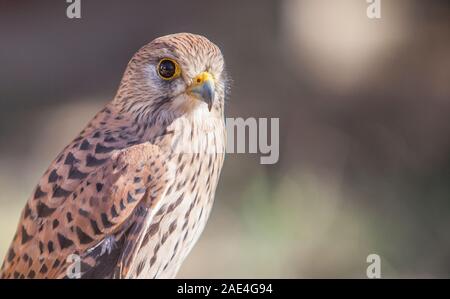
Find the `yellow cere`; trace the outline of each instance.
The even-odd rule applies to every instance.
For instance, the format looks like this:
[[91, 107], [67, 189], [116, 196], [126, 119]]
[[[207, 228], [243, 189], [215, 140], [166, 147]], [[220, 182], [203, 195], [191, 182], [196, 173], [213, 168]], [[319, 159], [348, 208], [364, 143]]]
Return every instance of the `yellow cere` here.
[[208, 72], [203, 72], [196, 76], [192, 84], [193, 86], [197, 86], [201, 84], [202, 84], [207, 81], [211, 81], [213, 82], [215, 81], [213, 76]]

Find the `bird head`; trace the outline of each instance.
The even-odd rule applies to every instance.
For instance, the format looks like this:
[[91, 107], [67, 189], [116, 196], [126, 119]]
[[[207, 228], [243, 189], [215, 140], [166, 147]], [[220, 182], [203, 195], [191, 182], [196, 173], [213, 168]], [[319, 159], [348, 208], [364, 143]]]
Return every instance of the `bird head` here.
[[223, 116], [223, 105], [227, 80], [223, 57], [219, 48], [203, 36], [186, 33], [180, 33], [161, 37], [154, 40], [140, 49], [129, 62], [116, 98], [124, 106], [126, 110], [153, 118], [167, 119], [185, 115], [202, 113], [211, 116]]

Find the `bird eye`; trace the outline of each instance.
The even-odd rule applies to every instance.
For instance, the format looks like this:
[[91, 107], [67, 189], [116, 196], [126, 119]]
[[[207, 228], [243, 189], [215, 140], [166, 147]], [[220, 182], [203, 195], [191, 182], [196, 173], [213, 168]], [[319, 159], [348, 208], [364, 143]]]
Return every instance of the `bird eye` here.
[[179, 76], [180, 74], [180, 70], [179, 66], [177, 62], [173, 60], [168, 58], [165, 58], [159, 61], [157, 68], [157, 71], [160, 77], [165, 80], [170, 80]]

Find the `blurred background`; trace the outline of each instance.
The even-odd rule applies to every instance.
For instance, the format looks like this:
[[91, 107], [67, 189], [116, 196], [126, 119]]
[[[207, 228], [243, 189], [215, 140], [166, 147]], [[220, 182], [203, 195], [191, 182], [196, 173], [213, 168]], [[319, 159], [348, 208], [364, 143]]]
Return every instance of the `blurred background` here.
[[231, 154], [227, 156], [210, 220], [199, 242], [181, 269], [180, 278], [303, 278], [366, 277], [366, 257], [373, 252], [380, 256], [382, 278], [420, 277], [450, 277], [450, 105], [450, 5], [448, 0], [381, 0], [381, 19], [369, 19], [366, 14], [368, 3], [363, 0], [322, 0], [132, 1], [105, 0], [81, 2], [82, 19], [67, 19], [65, 1], [0, 1], [0, 257], [4, 256], [14, 233], [21, 209], [49, 163], [99, 109], [114, 96], [127, 62], [138, 48], [158, 36], [186, 31], [205, 35], [222, 48], [233, 83], [226, 109], [226, 117], [278, 117], [280, 121], [280, 161], [274, 165], [261, 165], [256, 154]]

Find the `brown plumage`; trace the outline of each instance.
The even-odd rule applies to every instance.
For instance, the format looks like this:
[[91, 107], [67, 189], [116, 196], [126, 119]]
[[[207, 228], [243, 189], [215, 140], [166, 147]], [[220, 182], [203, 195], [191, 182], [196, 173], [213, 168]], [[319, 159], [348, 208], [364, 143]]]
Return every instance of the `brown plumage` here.
[[218, 47], [202, 36], [183, 33], [158, 38], [140, 49], [129, 62], [115, 98], [100, 111], [81, 132], [56, 158], [42, 177], [23, 210], [15, 236], [1, 268], [0, 278], [58, 278], [73, 277], [77, 270], [82, 278], [147, 278], [174, 277], [202, 231], [209, 215], [224, 158], [225, 144], [225, 132], [223, 115], [226, 77], [222, 55]]

